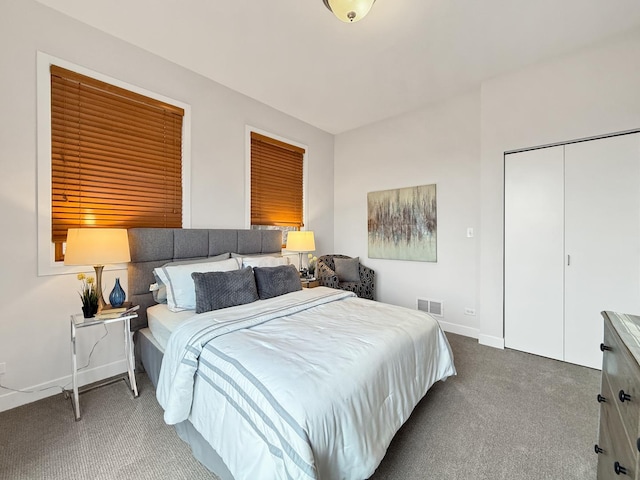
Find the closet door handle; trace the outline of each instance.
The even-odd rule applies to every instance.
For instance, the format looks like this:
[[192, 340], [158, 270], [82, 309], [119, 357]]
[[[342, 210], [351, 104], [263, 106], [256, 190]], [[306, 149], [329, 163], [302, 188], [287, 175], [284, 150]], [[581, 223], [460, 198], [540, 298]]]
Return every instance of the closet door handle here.
[[598, 444], [595, 444], [594, 446], [594, 450], [596, 454], [604, 453], [604, 450], [601, 448], [600, 448]]
[[570, 266], [570, 255], [567, 255], [567, 266]]
[[603, 343], [600, 344], [600, 349], [602, 352], [606, 351], [610, 351], [611, 349], [611, 347], [607, 346]]
[[606, 398], [600, 394], [597, 395], [597, 400], [599, 403], [603, 403], [606, 402]]

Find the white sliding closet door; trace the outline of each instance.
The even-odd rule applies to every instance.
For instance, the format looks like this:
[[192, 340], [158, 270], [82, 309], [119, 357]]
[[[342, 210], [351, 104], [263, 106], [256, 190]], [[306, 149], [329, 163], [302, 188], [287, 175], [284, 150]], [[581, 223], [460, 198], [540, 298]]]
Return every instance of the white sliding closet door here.
[[602, 368], [602, 355], [598, 348], [603, 338], [603, 320], [600, 313], [603, 309], [640, 315], [640, 134], [631, 134], [565, 145], [565, 284], [565, 361], [595, 368]]
[[505, 270], [504, 274], [505, 342], [506, 347], [557, 359], [563, 359], [563, 323], [564, 307], [563, 303], [564, 213], [564, 194], [563, 147], [559, 146], [505, 155]]

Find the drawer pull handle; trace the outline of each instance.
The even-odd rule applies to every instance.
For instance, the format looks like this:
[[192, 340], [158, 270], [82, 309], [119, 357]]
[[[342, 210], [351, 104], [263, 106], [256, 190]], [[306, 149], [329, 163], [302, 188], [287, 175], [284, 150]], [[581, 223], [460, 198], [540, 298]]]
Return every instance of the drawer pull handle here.
[[617, 460], [614, 464], [614, 472], [618, 475], [622, 475], [620, 474], [627, 475], [627, 469], [620, 465], [620, 464]]
[[603, 403], [606, 402], [606, 398], [600, 394], [597, 395], [597, 400], [599, 403]]
[[638, 450], [639, 452], [640, 450], [640, 438], [638, 438], [636, 442], [636, 446]]
[[594, 446], [594, 450], [596, 454], [604, 453], [604, 450], [601, 448], [600, 448], [598, 444], [595, 444]]
[[620, 402], [624, 403], [625, 401], [629, 401], [631, 400], [631, 396], [628, 394], [623, 391], [625, 390], [620, 390], [619, 394], [619, 398]]
[[600, 344], [600, 349], [602, 352], [606, 351], [610, 351], [611, 349], [611, 347], [607, 346], [603, 343]]

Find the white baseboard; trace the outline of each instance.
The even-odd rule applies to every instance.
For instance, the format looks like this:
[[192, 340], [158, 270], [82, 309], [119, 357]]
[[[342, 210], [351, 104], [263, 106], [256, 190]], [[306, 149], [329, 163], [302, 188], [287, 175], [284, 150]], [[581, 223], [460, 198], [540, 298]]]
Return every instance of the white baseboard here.
[[438, 320], [438, 322], [444, 331], [469, 337], [473, 338], [478, 339], [479, 333], [478, 329]]
[[[72, 389], [72, 376], [69, 375], [37, 385], [26, 387], [16, 388], [12, 385], [6, 385], [1, 376], [0, 380], [4, 386], [34, 393], [27, 393], [10, 391], [0, 388], [0, 412], [4, 411], [42, 399], [53, 395], [60, 394], [63, 388], [70, 390]], [[85, 370], [78, 373], [78, 382], [79, 386], [86, 385], [92, 383], [126, 372], [127, 368], [126, 360], [124, 359], [112, 363]]]
[[472, 338], [478, 339], [478, 343], [482, 345], [493, 347], [493, 348], [504, 349], [504, 338], [480, 334], [478, 329], [438, 320], [438, 322], [444, 331], [461, 335]]
[[496, 348], [500, 349], [504, 349], [505, 345], [504, 344], [504, 338], [500, 337], [496, 337], [487, 335], [478, 335], [479, 344]]

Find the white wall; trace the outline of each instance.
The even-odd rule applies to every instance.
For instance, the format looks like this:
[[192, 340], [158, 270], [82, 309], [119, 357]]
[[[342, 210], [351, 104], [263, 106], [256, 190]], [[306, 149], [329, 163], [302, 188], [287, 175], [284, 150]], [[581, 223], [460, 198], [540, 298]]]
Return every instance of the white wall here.
[[[447, 330], [478, 337], [482, 344], [503, 347], [503, 152], [510, 150], [640, 128], [640, 29], [606, 44], [486, 81], [481, 89], [440, 104], [339, 135], [335, 143], [335, 252], [362, 257], [364, 262], [376, 269], [378, 299], [383, 301], [415, 308], [415, 298], [420, 296], [445, 300], [444, 326]], [[437, 183], [438, 192], [438, 262], [434, 264], [367, 258], [366, 192], [428, 183]], [[477, 308], [477, 317], [463, 316], [464, 306]], [[466, 226], [476, 227], [475, 239], [465, 238]]]
[[[4, 172], [0, 179], [0, 220], [5, 227], [0, 238], [3, 255], [0, 283], [0, 363], [7, 363], [7, 373], [0, 377], [1, 384], [19, 389], [37, 389], [53, 385], [67, 385], [70, 373], [69, 314], [79, 311], [78, 282], [74, 275], [37, 277], [36, 166], [36, 54], [38, 50], [123, 81], [189, 104], [192, 108], [192, 170], [191, 175], [192, 227], [245, 228], [245, 125], [250, 125], [308, 146], [310, 178], [333, 179], [333, 137], [328, 134], [184, 69], [29, 0], [0, 3], [0, 61], [3, 73], [0, 79], [0, 163]], [[333, 194], [331, 181], [310, 181], [308, 226], [315, 231], [318, 250], [333, 250]], [[96, 350], [90, 367], [83, 377], [84, 382], [94, 381], [125, 370], [121, 327], [114, 327]], [[0, 389], [0, 411], [59, 392], [55, 389], [32, 394], [12, 393]], [[79, 341], [79, 361], [82, 366], [94, 341], [104, 333], [99, 327], [83, 331]], [[108, 293], [118, 275], [126, 289], [126, 271], [105, 272], [103, 282]]]
[[[337, 136], [335, 159], [335, 252], [360, 257], [362, 262], [376, 271], [376, 298], [381, 301], [414, 308], [418, 297], [444, 301], [443, 327], [470, 336], [478, 336], [477, 317], [463, 315], [465, 307], [476, 308], [478, 237], [466, 238], [467, 227], [472, 227], [478, 233], [480, 209], [478, 201], [480, 194], [480, 91], [474, 91], [433, 107], [384, 121]], [[374, 259], [367, 258], [367, 192], [434, 183], [437, 185], [438, 263]]]

